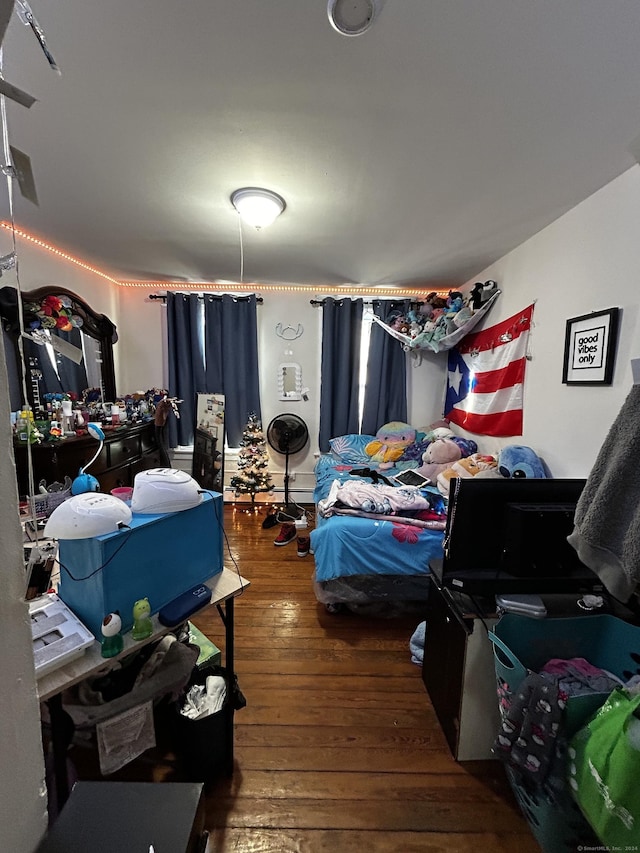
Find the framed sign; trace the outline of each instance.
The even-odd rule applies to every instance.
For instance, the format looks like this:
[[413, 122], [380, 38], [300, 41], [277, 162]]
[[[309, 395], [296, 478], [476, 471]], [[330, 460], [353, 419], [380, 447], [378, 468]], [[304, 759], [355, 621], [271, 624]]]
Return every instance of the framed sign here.
[[612, 308], [567, 320], [566, 327], [563, 374], [562, 383], [569, 385], [608, 385], [612, 383], [617, 342], [620, 308]]

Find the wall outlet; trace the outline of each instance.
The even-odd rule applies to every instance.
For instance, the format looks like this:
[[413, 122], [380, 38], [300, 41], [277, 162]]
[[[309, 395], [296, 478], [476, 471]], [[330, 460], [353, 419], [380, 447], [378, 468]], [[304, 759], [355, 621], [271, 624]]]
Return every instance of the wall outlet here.
[[295, 520], [295, 528], [299, 530], [302, 529], [306, 529], [308, 526], [306, 518], [301, 518], [303, 519], [299, 519]]
[[294, 471], [290, 472], [289, 473], [289, 481], [292, 482], [296, 480], [296, 472]]

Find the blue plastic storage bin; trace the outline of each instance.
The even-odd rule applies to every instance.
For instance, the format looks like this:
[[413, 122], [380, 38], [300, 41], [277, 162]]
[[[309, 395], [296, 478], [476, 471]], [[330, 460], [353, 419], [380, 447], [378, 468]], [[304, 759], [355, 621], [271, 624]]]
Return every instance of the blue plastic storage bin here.
[[[567, 659], [581, 657], [626, 681], [640, 671], [640, 628], [609, 615], [587, 615], [583, 617], [536, 619], [514, 614], [504, 614], [488, 634], [493, 644], [495, 668], [499, 692], [513, 694], [530, 672], [538, 672], [552, 658]], [[521, 781], [517, 773], [507, 765], [506, 774], [514, 794], [535, 838], [545, 853], [573, 853], [580, 849], [604, 849], [573, 798], [567, 784], [546, 785], [540, 790], [530, 790]], [[562, 735], [568, 740], [604, 703], [609, 693], [569, 697], [564, 716]]]
[[60, 577], [58, 595], [97, 638], [101, 638], [101, 623], [106, 614], [119, 610], [124, 632], [133, 627], [132, 606], [137, 599], [148, 597], [153, 614], [178, 596], [222, 571], [223, 514], [222, 495], [208, 492], [199, 505], [184, 511], [154, 515], [134, 514], [129, 529], [87, 539], [59, 541]]

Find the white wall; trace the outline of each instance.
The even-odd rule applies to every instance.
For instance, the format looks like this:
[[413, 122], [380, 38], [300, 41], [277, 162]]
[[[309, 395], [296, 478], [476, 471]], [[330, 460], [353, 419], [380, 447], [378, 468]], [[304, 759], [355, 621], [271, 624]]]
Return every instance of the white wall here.
[[[534, 324], [530, 337], [532, 360], [528, 363], [525, 381], [524, 434], [521, 438], [497, 440], [478, 439], [478, 443], [490, 453], [500, 445], [517, 443], [529, 445], [546, 460], [553, 475], [557, 477], [586, 476], [632, 384], [630, 359], [640, 356], [639, 301], [640, 244], [636, 226], [640, 219], [640, 167], [635, 166], [509, 254], [476, 276], [474, 280], [496, 279], [503, 292], [483, 324], [485, 328], [505, 319], [535, 301]], [[567, 319], [610, 307], [621, 307], [622, 315], [613, 384], [609, 386], [569, 386], [562, 384], [565, 331]]]
[[47, 805], [38, 703], [35, 694], [35, 678], [30, 625], [25, 600], [25, 573], [22, 559], [22, 537], [18, 514], [18, 502], [9, 413], [7, 378], [3, 342], [0, 335], [0, 455], [4, 461], [0, 468], [0, 495], [3, 511], [0, 515], [0, 537], [2, 560], [2, 592], [0, 599], [0, 680], [2, 687], [0, 694], [0, 850], [15, 853], [31, 853], [46, 829]]

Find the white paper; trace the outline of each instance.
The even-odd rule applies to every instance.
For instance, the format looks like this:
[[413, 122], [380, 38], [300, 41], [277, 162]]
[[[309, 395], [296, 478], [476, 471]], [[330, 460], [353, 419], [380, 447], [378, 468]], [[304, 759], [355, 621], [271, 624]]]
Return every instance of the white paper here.
[[53, 348], [61, 354], [78, 364], [82, 361], [83, 355], [82, 349], [73, 345], [67, 341], [55, 335], [51, 335], [51, 339], [50, 342]]
[[155, 729], [153, 715], [153, 705], [152, 700], [128, 710], [105, 721], [97, 724], [96, 729], [101, 774], [107, 775], [116, 771], [156, 744]]

